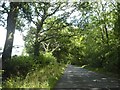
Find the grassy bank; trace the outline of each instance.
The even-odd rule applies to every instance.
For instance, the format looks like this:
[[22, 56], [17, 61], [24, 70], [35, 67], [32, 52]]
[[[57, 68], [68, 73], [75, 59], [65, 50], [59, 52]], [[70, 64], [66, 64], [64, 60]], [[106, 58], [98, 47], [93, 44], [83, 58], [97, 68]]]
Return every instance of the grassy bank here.
[[26, 77], [19, 76], [13, 77], [8, 78], [4, 83], [3, 89], [4, 88], [49, 88], [47, 89], [53, 88], [56, 82], [62, 74], [66, 66], [66, 65], [61, 63], [57, 63], [53, 65], [51, 64], [46, 66], [40, 67], [38, 66], [35, 70], [31, 70], [29, 73], [28, 72]]

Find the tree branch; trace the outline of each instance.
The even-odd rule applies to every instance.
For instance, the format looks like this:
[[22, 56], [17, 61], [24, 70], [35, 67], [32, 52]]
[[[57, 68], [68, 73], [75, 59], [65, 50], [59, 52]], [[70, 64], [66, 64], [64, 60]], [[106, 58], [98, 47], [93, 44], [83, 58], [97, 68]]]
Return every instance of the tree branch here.
[[56, 12], [59, 8], [60, 7], [60, 3], [57, 8], [50, 14], [47, 15], [46, 17], [47, 17], [51, 16], [56, 13]]
[[59, 43], [51, 52], [53, 53], [59, 46]]

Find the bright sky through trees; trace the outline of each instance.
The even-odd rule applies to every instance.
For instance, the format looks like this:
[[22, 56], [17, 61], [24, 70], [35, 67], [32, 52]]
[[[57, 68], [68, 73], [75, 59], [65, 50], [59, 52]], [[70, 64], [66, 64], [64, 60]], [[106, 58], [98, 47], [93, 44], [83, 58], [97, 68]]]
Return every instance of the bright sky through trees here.
[[[16, 30], [15, 33], [14, 37], [17, 37], [13, 39], [15, 40], [14, 41], [13, 46], [16, 46], [13, 48], [12, 55], [20, 55], [22, 52], [24, 44], [23, 38], [19, 31]], [[0, 31], [1, 29], [0, 34], [0, 46], [3, 50], [4, 46], [6, 36], [6, 32], [5, 27], [4, 29], [1, 25], [0, 27]], [[2, 51], [2, 50], [0, 51], [1, 53]], [[19, 47], [19, 48], [18, 49], [18, 47]]]

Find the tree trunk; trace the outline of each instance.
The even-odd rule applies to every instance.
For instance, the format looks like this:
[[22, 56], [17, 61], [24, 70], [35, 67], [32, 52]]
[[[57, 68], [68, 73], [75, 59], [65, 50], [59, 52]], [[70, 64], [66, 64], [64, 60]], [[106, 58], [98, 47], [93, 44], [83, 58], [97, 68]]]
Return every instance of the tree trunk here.
[[109, 38], [108, 31], [105, 23], [104, 27], [106, 36], [106, 41], [109, 46]]
[[34, 51], [34, 56], [36, 60], [37, 58], [38, 56], [39, 58], [39, 50], [40, 46], [39, 37], [39, 33], [42, 28], [44, 20], [46, 19], [45, 16], [43, 16], [41, 22], [38, 22], [36, 23], [37, 29], [35, 36]]
[[35, 37], [36, 41], [35, 39], [34, 50], [34, 56], [36, 60], [36, 57], [40, 56], [39, 55], [39, 51], [40, 45], [38, 41], [38, 33], [36, 33], [36, 39]]
[[[8, 12], [7, 23], [7, 32], [6, 39], [3, 52], [2, 57], [2, 68], [5, 72], [6, 69], [5, 68], [5, 63], [6, 61], [11, 59], [12, 50], [14, 37], [15, 27], [18, 13], [18, 10], [17, 6], [18, 8], [18, 3], [12, 3], [14, 2], [10, 3], [10, 11]], [[4, 80], [4, 75], [3, 78]]]

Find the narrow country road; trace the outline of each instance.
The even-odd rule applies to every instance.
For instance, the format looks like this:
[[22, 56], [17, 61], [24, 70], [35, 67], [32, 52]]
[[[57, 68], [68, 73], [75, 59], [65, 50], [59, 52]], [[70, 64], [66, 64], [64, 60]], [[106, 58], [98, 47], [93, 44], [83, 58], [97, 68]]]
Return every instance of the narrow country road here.
[[60, 80], [59, 79], [54, 89], [54, 90], [58, 90], [56, 89], [61, 90], [68, 89], [69, 87], [69, 90], [75, 89], [80, 90], [120, 90], [120, 79], [112, 78], [108, 77], [104, 75], [100, 74], [90, 71], [87, 70], [79, 67], [77, 67], [73, 65], [68, 65], [68, 66], [65, 71]]

